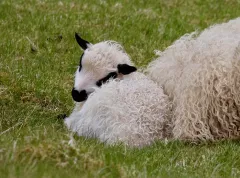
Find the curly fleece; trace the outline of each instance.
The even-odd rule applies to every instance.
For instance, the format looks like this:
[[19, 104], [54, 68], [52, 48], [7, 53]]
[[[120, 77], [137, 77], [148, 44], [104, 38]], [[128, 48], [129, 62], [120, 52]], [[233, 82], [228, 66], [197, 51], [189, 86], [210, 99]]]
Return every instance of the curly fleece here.
[[95, 92], [89, 96], [88, 100], [85, 102], [80, 111], [74, 112], [65, 121], [66, 126], [73, 131], [78, 133], [79, 136], [93, 137], [97, 138], [104, 142], [111, 144], [122, 142], [130, 146], [135, 146], [140, 147], [146, 145], [148, 145], [157, 139], [161, 139], [169, 137], [171, 133], [169, 128], [170, 122], [170, 104], [167, 96], [163, 92], [162, 88], [142, 74], [140, 73], [134, 73], [129, 76], [124, 78], [124, 80], [112, 80], [105, 84], [100, 88], [96, 88]]
[[174, 139], [189, 140], [193, 141], [202, 140], [235, 139], [240, 139], [240, 54], [240, 49], [239, 45], [240, 41], [240, 17], [227, 23], [214, 25], [200, 33], [196, 32], [185, 35], [178, 40], [171, 46], [167, 48], [164, 52], [160, 52], [160, 56], [155, 61], [151, 62], [146, 71], [151, 78], [164, 88], [165, 91], [173, 102], [173, 116], [172, 123]]

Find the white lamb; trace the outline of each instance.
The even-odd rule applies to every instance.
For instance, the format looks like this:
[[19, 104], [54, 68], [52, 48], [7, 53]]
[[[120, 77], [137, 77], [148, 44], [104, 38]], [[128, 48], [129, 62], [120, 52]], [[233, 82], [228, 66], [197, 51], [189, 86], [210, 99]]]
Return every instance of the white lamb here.
[[173, 118], [172, 122], [173, 130], [173, 138], [178, 139], [195, 141], [200, 140], [235, 139], [240, 139], [240, 45], [240, 17], [227, 23], [215, 25], [205, 30], [200, 35], [196, 32], [182, 37], [164, 51], [160, 55], [155, 61], [151, 62], [147, 69], [148, 75], [161, 86], [173, 102]]
[[122, 47], [115, 42], [109, 41], [101, 42], [93, 45], [82, 39], [76, 33], [76, 38], [79, 44], [84, 50], [79, 67], [75, 75], [75, 82], [72, 94], [74, 100], [82, 103], [77, 103], [74, 110], [70, 116], [65, 119], [65, 123], [69, 129], [81, 136], [92, 137], [100, 139], [100, 141], [113, 144], [122, 142], [127, 145], [140, 147], [150, 144], [158, 139], [169, 138], [171, 134], [171, 128], [169, 127], [170, 119], [170, 104], [168, 98], [163, 92], [162, 88], [155, 83], [143, 74], [138, 72], [135, 72], [136, 68], [132, 66], [129, 56], [124, 52]]

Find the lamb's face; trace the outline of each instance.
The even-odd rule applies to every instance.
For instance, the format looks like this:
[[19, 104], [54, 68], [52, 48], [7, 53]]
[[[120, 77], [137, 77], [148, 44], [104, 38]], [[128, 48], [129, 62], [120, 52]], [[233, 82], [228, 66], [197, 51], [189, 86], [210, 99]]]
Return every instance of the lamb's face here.
[[119, 78], [123, 75], [126, 75], [136, 71], [136, 67], [130, 66], [131, 62], [127, 54], [123, 50], [121, 46], [115, 42], [110, 41], [102, 42], [93, 45], [88, 42], [84, 40], [77, 34], [74, 35], [78, 43], [84, 51], [80, 58], [79, 66], [75, 74], [75, 80], [74, 87], [72, 90], [72, 96], [75, 101], [80, 102], [85, 101], [89, 94], [93, 92], [95, 87], [100, 87], [103, 83], [107, 82], [111, 78]]

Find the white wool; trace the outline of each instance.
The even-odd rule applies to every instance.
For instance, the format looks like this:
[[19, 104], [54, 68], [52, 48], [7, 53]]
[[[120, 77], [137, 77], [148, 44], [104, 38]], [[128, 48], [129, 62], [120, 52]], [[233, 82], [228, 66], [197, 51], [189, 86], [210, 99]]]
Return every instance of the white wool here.
[[240, 33], [240, 17], [227, 23], [215, 25], [205, 30], [197, 36], [197, 32], [183, 36], [163, 52], [160, 52], [160, 57], [150, 63], [146, 71], [151, 78], [164, 88], [164, 90], [170, 97], [173, 102], [173, 134], [174, 138], [193, 140], [218, 139], [233, 138], [240, 138], [240, 88], [240, 57], [239, 53]]
[[84, 51], [84, 56], [82, 62], [84, 66], [89, 68], [89, 70], [94, 70], [99, 72], [99, 73], [103, 72], [103, 74], [108, 73], [112, 71], [116, 68], [119, 63], [122, 63], [131, 64], [131, 62], [129, 56], [124, 51], [121, 45], [113, 41], [105, 41], [92, 45]]
[[149, 79], [144, 75], [138, 72], [125, 76], [124, 80], [112, 80], [105, 84], [100, 88], [96, 88], [94, 93], [92, 93], [82, 107], [77, 105], [76, 108], [82, 108], [80, 109], [75, 109], [69, 117], [65, 119], [65, 123], [69, 129], [81, 136], [92, 137], [100, 139], [100, 141], [112, 144], [122, 142], [127, 145], [140, 147], [149, 144], [158, 139], [168, 138], [171, 133], [171, 129], [169, 128], [170, 118], [170, 104], [167, 97], [163, 92], [162, 88]]

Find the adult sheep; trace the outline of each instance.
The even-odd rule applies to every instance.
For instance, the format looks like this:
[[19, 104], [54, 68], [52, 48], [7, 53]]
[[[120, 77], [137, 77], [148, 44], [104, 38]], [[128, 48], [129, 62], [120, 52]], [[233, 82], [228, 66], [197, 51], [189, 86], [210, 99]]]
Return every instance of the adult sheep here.
[[76, 72], [74, 87], [72, 91], [72, 97], [77, 102], [74, 110], [70, 116], [64, 120], [67, 127], [72, 131], [82, 136], [97, 138], [106, 143], [113, 144], [121, 142], [127, 145], [140, 147], [150, 144], [158, 139], [168, 138], [171, 134], [171, 130], [169, 126], [170, 104], [167, 96], [163, 93], [163, 89], [143, 74], [136, 71], [136, 67], [133, 67], [129, 57], [124, 51], [121, 45], [111, 41], [101, 42], [93, 45], [86, 41], [76, 34], [75, 36], [79, 45], [83, 48], [84, 52], [80, 60], [80, 64]]
[[164, 90], [170, 97], [173, 102], [173, 138], [178, 139], [195, 141], [202, 140], [235, 139], [240, 139], [240, 49], [240, 17], [227, 23], [214, 25], [199, 34], [196, 32], [182, 37], [161, 53], [159, 58], [149, 64], [147, 72], [150, 77], [159, 84], [163, 86]]

